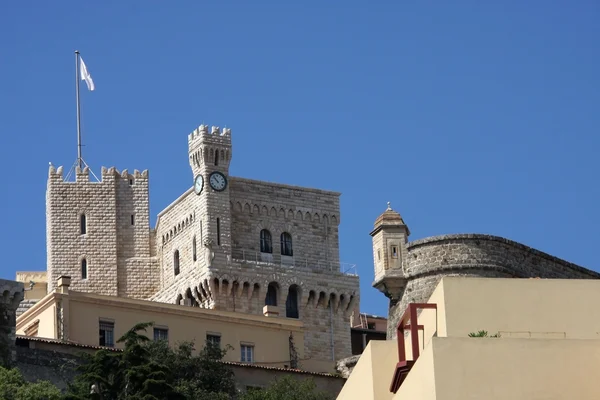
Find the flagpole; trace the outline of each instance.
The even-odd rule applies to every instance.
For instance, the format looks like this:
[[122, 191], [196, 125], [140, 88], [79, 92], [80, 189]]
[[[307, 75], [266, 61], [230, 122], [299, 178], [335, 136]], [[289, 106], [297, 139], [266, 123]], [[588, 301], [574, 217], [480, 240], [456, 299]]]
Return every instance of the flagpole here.
[[77, 130], [78, 150], [78, 154], [77, 163], [80, 169], [83, 169], [83, 161], [81, 151], [81, 140], [80, 117], [80, 98], [79, 93], [80, 95], [79, 82], [80, 78], [79, 73], [79, 60], [80, 54], [78, 50], [75, 51], [76, 65], [76, 92], [77, 114]]

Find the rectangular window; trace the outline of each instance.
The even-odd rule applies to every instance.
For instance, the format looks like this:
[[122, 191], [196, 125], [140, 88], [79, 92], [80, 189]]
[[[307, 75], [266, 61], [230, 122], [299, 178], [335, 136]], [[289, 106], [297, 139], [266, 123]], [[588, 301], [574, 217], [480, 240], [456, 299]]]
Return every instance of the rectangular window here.
[[217, 347], [220, 348], [221, 340], [221, 336], [218, 334], [207, 334], [206, 339], [207, 343], [209, 343], [209, 344]]
[[249, 363], [253, 363], [254, 361], [254, 345], [242, 344], [241, 347], [241, 362]]
[[154, 341], [164, 340], [168, 341], [168, 328], [162, 328], [154, 327]]
[[129, 179], [129, 185], [132, 186], [134, 182], [133, 179]]
[[134, 216], [132, 213], [131, 218], [131, 225], [134, 225]]
[[398, 257], [397, 246], [392, 246], [392, 256], [393, 258], [397, 258]]
[[99, 346], [114, 347], [114, 322], [104, 321], [100, 320], [99, 325]]
[[220, 219], [218, 218], [216, 219], [217, 231], [217, 245], [221, 246], [219, 245], [221, 244], [220, 237]]

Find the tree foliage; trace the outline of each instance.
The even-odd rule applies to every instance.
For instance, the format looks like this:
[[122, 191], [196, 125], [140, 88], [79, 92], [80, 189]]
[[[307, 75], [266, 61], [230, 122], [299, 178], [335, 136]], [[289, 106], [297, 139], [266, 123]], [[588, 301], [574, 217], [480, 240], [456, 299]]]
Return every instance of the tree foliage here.
[[241, 400], [333, 400], [333, 398], [329, 393], [317, 390], [315, 382], [311, 379], [307, 379], [303, 380], [295, 379], [286, 374], [284, 377], [274, 380], [270, 386], [264, 389], [258, 389], [250, 390], [241, 397]]
[[70, 387], [66, 399], [70, 400], [83, 399], [95, 398], [117, 400], [153, 400], [166, 399], [170, 400], [189, 399], [229, 399], [235, 392], [233, 374], [221, 360], [225, 352], [211, 346], [204, 347], [195, 357], [193, 343], [188, 342], [179, 344], [175, 349], [169, 347], [166, 341], [152, 341], [141, 332], [151, 327], [153, 323], [141, 323], [134, 326], [116, 342], [125, 344], [122, 353], [103, 349], [88, 357], [80, 368], [80, 373]]
[[0, 369], [0, 400], [75, 400], [92, 399], [115, 400], [268, 400], [334, 400], [328, 393], [318, 391], [312, 379], [298, 380], [288, 376], [275, 380], [267, 389], [253, 390], [243, 394], [237, 393], [233, 372], [230, 366], [221, 362], [226, 353], [232, 347], [228, 346], [223, 350], [208, 343], [196, 353], [193, 341], [179, 343], [174, 347], [170, 347], [167, 341], [152, 341], [144, 333], [153, 323], [140, 323], [130, 329], [116, 342], [124, 344], [122, 352], [109, 349], [98, 350], [93, 354], [84, 354], [82, 363], [78, 368], [78, 374], [64, 395], [48, 382], [29, 383], [24, 380], [18, 370]]
[[0, 367], [0, 399], [5, 400], [58, 400], [62, 398], [60, 390], [47, 381], [40, 381], [33, 383], [27, 382], [22, 376], [20, 371], [15, 368], [11, 369]]

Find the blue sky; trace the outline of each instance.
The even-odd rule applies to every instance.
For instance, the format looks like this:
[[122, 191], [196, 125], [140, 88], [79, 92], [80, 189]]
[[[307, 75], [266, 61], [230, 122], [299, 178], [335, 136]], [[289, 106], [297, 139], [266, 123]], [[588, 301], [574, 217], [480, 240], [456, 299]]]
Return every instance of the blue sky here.
[[98, 175], [101, 166], [150, 170], [151, 217], [154, 224], [156, 214], [193, 184], [187, 157], [187, 134], [202, 123], [231, 127], [234, 145], [231, 175], [341, 191], [340, 253], [342, 261], [357, 264], [361, 280], [362, 311], [386, 315], [387, 299], [371, 287], [373, 272], [370, 230], [389, 200], [411, 228], [411, 240], [447, 233], [485, 233], [503, 236], [598, 271], [599, 184], [600, 68], [600, 4], [596, 1], [390, 1], [386, 2], [260, 1], [115, 1], [87, 2], [62, 0], [58, 2], [26, 1], [4, 3], [0, 15], [0, 158], [3, 186], [0, 207], [5, 215], [0, 233], [1, 278], [14, 279], [16, 270], [45, 270], [45, 191], [48, 162], [68, 168], [76, 159], [74, 50], [79, 49], [97, 86], [94, 93], [82, 88], [83, 157]]

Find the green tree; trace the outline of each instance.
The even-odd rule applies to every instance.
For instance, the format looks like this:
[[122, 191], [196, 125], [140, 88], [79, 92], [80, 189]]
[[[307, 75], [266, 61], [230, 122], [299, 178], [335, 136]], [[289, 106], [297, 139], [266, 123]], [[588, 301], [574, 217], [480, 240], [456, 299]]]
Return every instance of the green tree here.
[[58, 400], [62, 398], [60, 390], [47, 381], [39, 381], [34, 383], [28, 382], [24, 379], [19, 370], [0, 367], [0, 399], [5, 400]]
[[229, 367], [221, 361], [227, 351], [207, 345], [197, 355], [193, 355], [194, 349], [193, 343], [189, 342], [180, 343], [173, 350], [166, 341], [152, 341], [142, 333], [154, 324], [150, 323], [141, 323], [136, 325], [123, 335], [117, 342], [125, 345], [122, 353], [104, 349], [86, 357], [75, 380], [69, 389], [66, 399], [70, 400], [94, 398], [108, 400], [152, 400], [156, 399], [175, 400], [183, 399], [202, 400], [227, 400], [235, 395], [235, 386], [233, 373]]
[[229, 366], [221, 362], [226, 353], [232, 347], [228, 346], [222, 350], [218, 347], [214, 346], [207, 342], [197, 355], [193, 355], [195, 348], [193, 342], [181, 342], [175, 348], [171, 348], [166, 341], [155, 341], [147, 345], [153, 359], [162, 360], [165, 365], [173, 374], [173, 384], [177, 392], [184, 395], [188, 399], [194, 399], [198, 400], [209, 399], [221, 400], [230, 398], [236, 394], [235, 382], [233, 372]]
[[286, 374], [284, 377], [277, 379], [268, 387], [264, 389], [253, 389], [246, 392], [241, 398], [241, 400], [334, 400], [333, 396], [326, 392], [320, 391], [316, 388], [316, 385], [312, 379], [298, 380]]

